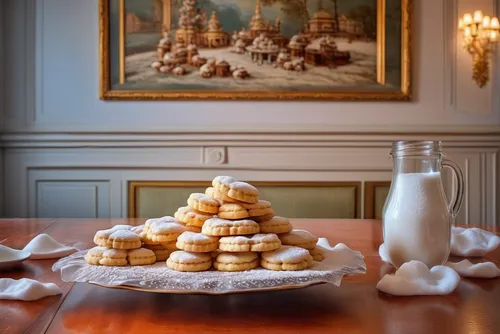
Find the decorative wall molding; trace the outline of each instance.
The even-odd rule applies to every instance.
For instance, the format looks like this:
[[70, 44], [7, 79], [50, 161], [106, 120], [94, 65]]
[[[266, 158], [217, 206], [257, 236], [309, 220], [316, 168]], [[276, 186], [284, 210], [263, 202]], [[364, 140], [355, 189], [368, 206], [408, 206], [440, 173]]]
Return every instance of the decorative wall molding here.
[[124, 133], [103, 133], [99, 132], [87, 133], [41, 133], [35, 132], [25, 133], [8, 133], [0, 134], [0, 146], [7, 148], [47, 148], [120, 147], [128, 148], [139, 147], [172, 147], [201, 146], [205, 147], [244, 146], [289, 146], [298, 147], [307, 146], [356, 147], [384, 147], [389, 149], [392, 142], [398, 140], [442, 140], [447, 147], [464, 147], [481, 146], [500, 147], [500, 126], [478, 127], [472, 127], [466, 128], [442, 128], [440, 132], [428, 126], [426, 132], [414, 131], [410, 132], [396, 131], [389, 132], [359, 131], [348, 132], [344, 131], [320, 132], [233, 132], [205, 133], [201, 132], [179, 133], [132, 132]]
[[203, 147], [203, 163], [209, 165], [221, 165], [227, 163], [226, 151], [227, 151], [226, 147]]

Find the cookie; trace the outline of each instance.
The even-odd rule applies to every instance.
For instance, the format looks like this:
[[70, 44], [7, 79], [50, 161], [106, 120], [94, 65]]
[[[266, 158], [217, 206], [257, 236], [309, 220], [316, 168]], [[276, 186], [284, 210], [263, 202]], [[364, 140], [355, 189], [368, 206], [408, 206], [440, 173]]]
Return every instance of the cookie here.
[[273, 213], [268, 214], [261, 216], [251, 217], [251, 219], [259, 223], [267, 221], [272, 219], [275, 215], [274, 211]]
[[188, 231], [181, 234], [177, 239], [176, 247], [179, 249], [190, 252], [209, 252], [213, 251], [217, 249], [219, 245], [219, 239], [218, 237], [203, 235], [205, 234], [190, 232]]
[[201, 228], [206, 220], [213, 218], [213, 214], [205, 214], [197, 212], [193, 209], [188, 206], [184, 207], [180, 207], [174, 215], [175, 218], [180, 221], [181, 224], [185, 225], [189, 225]]
[[255, 222], [251, 220], [238, 220], [234, 221], [226, 220], [218, 218], [211, 218], [205, 222], [202, 228], [202, 233], [206, 235], [217, 236], [226, 236], [239, 235], [254, 234], [259, 232], [259, 225]]
[[104, 247], [108, 247], [111, 248], [113, 243], [108, 241], [110, 235], [116, 231], [121, 230], [129, 230], [133, 227], [129, 225], [116, 225], [109, 229], [97, 231], [95, 235], [93, 240], [96, 245]]
[[162, 261], [166, 261], [174, 250], [167, 249], [163, 249], [161, 250], [153, 250], [154, 253], [156, 257], [156, 262]]
[[257, 252], [262, 252], [276, 250], [280, 248], [282, 244], [280, 240], [276, 234], [256, 234], [251, 237], [250, 242], [251, 240], [251, 246], [250, 251]]
[[136, 226], [131, 229], [131, 231], [139, 235], [143, 232], [145, 226], [144, 224], [142, 225]]
[[190, 225], [186, 225], [187, 232], [188, 231], [196, 233], [201, 233], [202, 229], [201, 227]]
[[215, 260], [217, 256], [221, 253], [223, 252], [219, 249], [216, 250], [209, 253], [212, 259]]
[[251, 237], [240, 236], [228, 237], [222, 237], [219, 241], [219, 249], [226, 252], [244, 252], [251, 251], [255, 252], [270, 251], [278, 249], [281, 247], [281, 242], [278, 237], [274, 234], [256, 234]]
[[151, 240], [154, 243], [167, 243], [171, 241], [176, 240], [179, 235], [186, 231], [186, 227], [180, 224], [174, 223], [167, 223], [161, 222], [152, 224], [150, 229], [147, 235], [147, 239]]
[[205, 194], [210, 197], [219, 201], [223, 203], [221, 204], [228, 203], [235, 203], [239, 204], [244, 203], [237, 200], [233, 199], [226, 195], [220, 192], [213, 187], [210, 187], [206, 189]]
[[250, 237], [240, 236], [229, 236], [227, 237], [221, 237], [219, 241], [219, 248], [221, 251], [228, 252], [249, 252], [251, 247], [250, 241]]
[[325, 249], [320, 246], [316, 246], [315, 248], [309, 250], [309, 252], [312, 257], [314, 261], [320, 262], [324, 260], [326, 252]]
[[132, 230], [134, 227], [130, 225], [115, 225], [110, 229], [115, 231], [118, 230]]
[[180, 223], [178, 220], [170, 216], [163, 216], [165, 217], [155, 218], [151, 218], [146, 221], [142, 232], [146, 233], [149, 232], [150, 229], [153, 224], [160, 223]]
[[114, 232], [110, 235], [108, 240], [108, 244], [111, 243], [111, 248], [116, 249], [136, 249], [141, 247], [141, 240], [139, 236], [135, 233], [129, 230], [119, 230]]
[[307, 249], [311, 249], [315, 248], [318, 240], [318, 237], [305, 230], [295, 229], [291, 231], [291, 232], [279, 235], [280, 240], [281, 240], [283, 245], [287, 245], [299, 247]]
[[150, 245], [152, 244], [144, 244], [143, 247], [151, 250], [155, 253], [157, 262], [166, 260], [172, 252], [178, 250], [176, 246], [176, 240], [174, 240], [167, 243]]
[[308, 250], [299, 247], [287, 246], [283, 246], [279, 249], [274, 251], [266, 252], [261, 253], [261, 259], [260, 263], [262, 267], [271, 270], [279, 271], [284, 270], [286, 271], [301, 270], [308, 268], [312, 266], [313, 260]]
[[242, 205], [234, 203], [225, 203], [227, 204], [222, 204], [219, 208], [218, 217], [224, 219], [242, 219], [250, 217], [248, 212]]
[[109, 236], [115, 232], [115, 230], [109, 229], [105, 230], [101, 230], [97, 231], [93, 239], [93, 241], [97, 246], [106, 247], [112, 247], [112, 243], [109, 242]]
[[178, 250], [178, 247], [177, 249], [176, 244], [177, 240], [173, 240], [165, 243], [162, 243], [161, 246], [163, 246], [165, 250], [166, 249], [174, 251], [174, 250]]
[[147, 265], [152, 264], [156, 262], [156, 256], [154, 252], [152, 250], [144, 248], [140, 248], [138, 249], [130, 250], [127, 256], [129, 264], [133, 266], [143, 265]]
[[274, 212], [269, 201], [261, 200], [260, 200], [256, 203], [252, 203], [254, 204], [245, 203], [241, 205], [248, 211], [250, 217], [257, 217], [269, 215], [274, 214]]
[[90, 264], [97, 265], [99, 265], [100, 260], [103, 258], [103, 252], [109, 249], [105, 247], [98, 246], [93, 248], [89, 249], [85, 256], [85, 261]]
[[259, 193], [257, 189], [251, 185], [245, 182], [238, 182], [240, 181], [229, 184], [229, 190], [227, 194], [229, 197], [245, 203], [257, 203], [259, 199]]
[[140, 238], [144, 245], [159, 245], [162, 243], [158, 241], [154, 242], [151, 238], [152, 236], [145, 232], [141, 232], [139, 235]]
[[251, 252], [241, 252], [237, 253], [223, 252], [216, 257], [214, 264], [214, 268], [220, 271], [243, 271], [252, 269], [256, 268], [259, 264], [259, 257], [257, 253]]
[[128, 264], [127, 259], [127, 250], [119, 249], [109, 249], [103, 252], [103, 258], [98, 262], [102, 265], [109, 266], [124, 266]]
[[194, 272], [205, 271], [209, 269], [212, 265], [212, 258], [209, 254], [205, 253], [195, 253], [183, 251], [174, 251], [170, 256], [166, 262], [169, 268], [177, 271]]
[[[153, 251], [158, 250], [165, 250], [166, 248], [161, 244], [145, 244], [144, 243], [143, 248], [149, 249]], [[175, 242], [177, 241], [174, 241], [174, 245], [175, 247]]]
[[216, 176], [212, 182], [212, 186], [215, 187], [213, 188], [222, 194], [227, 195], [230, 189], [229, 186], [232, 183], [237, 182], [237, 180], [229, 176]]
[[292, 231], [293, 230], [293, 226], [292, 225], [287, 218], [282, 217], [278, 216], [275, 216], [269, 220], [262, 222], [259, 223], [259, 225], [261, 233], [272, 233], [277, 234], [288, 233]]
[[198, 193], [194, 193], [189, 196], [187, 201], [188, 205], [193, 209], [204, 213], [208, 213], [217, 214], [219, 210], [220, 203], [216, 200], [204, 194]]

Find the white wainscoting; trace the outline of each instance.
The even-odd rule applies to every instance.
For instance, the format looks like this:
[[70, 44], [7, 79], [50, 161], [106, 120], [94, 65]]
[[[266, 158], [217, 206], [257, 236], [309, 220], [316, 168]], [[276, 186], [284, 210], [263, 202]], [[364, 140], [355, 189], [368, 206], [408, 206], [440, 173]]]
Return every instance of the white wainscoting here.
[[[228, 174], [244, 180], [261, 181], [391, 181], [392, 165], [389, 153], [392, 139], [426, 139], [429, 135], [380, 135], [380, 139], [372, 135], [284, 135], [276, 134], [241, 136], [232, 140], [222, 140], [216, 136], [198, 134], [189, 140], [167, 136], [144, 142], [148, 136], [118, 140], [96, 141], [92, 135], [81, 135], [77, 143], [68, 138], [59, 144], [56, 137], [28, 143], [15, 136], [4, 136], [6, 151], [6, 174], [5, 185], [8, 196], [5, 200], [6, 215], [10, 217], [65, 217], [127, 217], [127, 193], [129, 181], [152, 180], [190, 181], [211, 180], [215, 175]], [[476, 135], [466, 136], [435, 136], [445, 141], [445, 154], [459, 164], [464, 171], [466, 186], [464, 205], [457, 221], [464, 224], [491, 225], [498, 223], [498, 186], [500, 134]], [[444, 179], [446, 191], [449, 195], [454, 187], [453, 180], [448, 174]], [[136, 143], [133, 148], [129, 146], [128, 141]]]

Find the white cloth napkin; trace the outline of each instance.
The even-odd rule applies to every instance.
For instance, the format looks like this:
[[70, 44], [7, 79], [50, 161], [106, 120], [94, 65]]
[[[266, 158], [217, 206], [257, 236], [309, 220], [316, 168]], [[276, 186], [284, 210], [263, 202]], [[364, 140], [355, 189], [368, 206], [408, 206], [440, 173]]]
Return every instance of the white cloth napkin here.
[[500, 276], [500, 269], [492, 262], [486, 262], [474, 264], [468, 260], [464, 260], [458, 263], [448, 262], [445, 265], [455, 270], [459, 275], [463, 277], [486, 278], [494, 278]]
[[16, 300], [31, 301], [40, 299], [47, 296], [51, 296], [61, 294], [62, 292], [56, 284], [52, 283], [41, 283], [35, 280], [24, 278], [17, 280], [9, 278], [0, 278], [0, 299]]
[[73, 247], [65, 246], [46, 234], [39, 234], [26, 245], [24, 249], [25, 251], [29, 251], [31, 255], [30, 259], [51, 259], [60, 258], [71, 254], [77, 251], [77, 249]]
[[337, 265], [338, 263], [342, 263], [357, 264], [363, 261], [364, 257], [361, 252], [350, 249], [346, 244], [340, 243], [332, 247], [329, 243], [328, 239], [324, 238], [319, 238], [316, 246], [321, 247], [329, 251], [328, 254], [322, 262], [317, 264], [321, 266], [328, 266]]
[[429, 270], [427, 266], [422, 262], [418, 261], [411, 261], [403, 264], [393, 275], [385, 275], [377, 284], [376, 289], [392, 295], [399, 296], [428, 295], [447, 295], [454, 291], [460, 280], [460, 276], [451, 268], [444, 266], [436, 266]]
[[477, 228], [466, 228], [452, 227], [451, 236], [451, 255], [456, 256], [460, 256], [481, 257], [494, 250], [500, 245], [500, 237], [499, 237], [493, 233]]

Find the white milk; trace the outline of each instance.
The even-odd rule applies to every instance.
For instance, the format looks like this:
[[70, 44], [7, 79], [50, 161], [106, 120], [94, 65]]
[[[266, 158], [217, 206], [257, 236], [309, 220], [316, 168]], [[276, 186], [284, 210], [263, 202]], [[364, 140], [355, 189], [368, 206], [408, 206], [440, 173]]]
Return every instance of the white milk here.
[[448, 258], [450, 248], [451, 214], [448, 209], [448, 205], [441, 183], [440, 173], [411, 173], [396, 175], [393, 181], [392, 189], [384, 209], [384, 240], [392, 264], [398, 267], [411, 260], [420, 260], [429, 267], [443, 264]]

